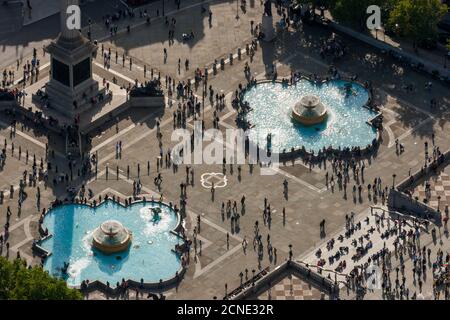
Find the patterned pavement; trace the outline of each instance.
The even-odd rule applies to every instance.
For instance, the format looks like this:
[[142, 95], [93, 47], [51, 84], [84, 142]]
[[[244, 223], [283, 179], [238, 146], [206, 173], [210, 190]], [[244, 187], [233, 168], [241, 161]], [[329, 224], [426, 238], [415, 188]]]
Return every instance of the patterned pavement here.
[[[288, 243], [293, 245], [295, 255], [303, 254], [308, 248], [317, 247], [323, 240], [319, 238], [318, 225], [324, 217], [327, 221], [327, 237], [334, 234], [344, 224], [344, 215], [352, 211], [360, 212], [373, 202], [365, 197], [360, 203], [354, 203], [343, 198], [341, 193], [305, 188], [306, 183], [313, 185], [320, 190], [325, 170], [320, 167], [315, 174], [302, 169], [286, 172], [297, 179], [289, 179], [289, 201], [283, 197], [282, 183], [285, 176], [278, 175], [267, 177], [249, 173], [245, 167], [242, 180], [237, 179], [235, 175], [228, 175], [228, 186], [216, 191], [216, 200], [212, 203], [209, 190], [205, 190], [198, 181], [204, 172], [220, 172], [221, 168], [217, 166], [201, 166], [196, 169], [196, 184], [189, 189], [189, 210], [196, 214], [206, 213], [201, 235], [213, 244], [208, 247], [204, 246], [200, 262], [188, 270], [188, 274], [173, 294], [175, 299], [209, 298], [223, 295], [224, 284], [235, 288], [240, 281], [238, 271], [257, 269], [256, 254], [250, 250], [246, 255], [240, 250], [232, 251], [237, 245], [233, 243], [227, 248], [226, 235], [231, 229], [228, 221], [220, 219], [220, 203], [229, 199], [239, 199], [244, 193], [247, 199], [246, 214], [242, 219], [238, 236], [247, 238], [252, 234], [254, 220], [260, 219], [261, 207], [264, 198], [270, 195], [269, 201], [279, 211], [286, 206], [286, 222], [276, 213], [270, 229], [261, 226], [264, 237], [270, 233], [278, 252], [278, 261], [283, 261], [287, 255]], [[380, 176], [387, 182], [395, 171], [399, 180], [407, 176], [408, 168], [414, 171], [420, 167], [419, 159], [423, 153], [422, 141], [428, 139], [432, 132], [436, 134], [436, 140], [444, 151], [449, 147], [450, 122], [416, 127], [416, 123], [422, 121], [425, 113], [415, 112], [411, 106], [422, 106], [429, 93], [418, 92], [415, 96], [390, 88], [400, 88], [403, 82], [423, 83], [429, 80], [422, 75], [407, 73], [401, 77], [386, 72], [386, 63], [370, 70], [365, 63], [358, 62], [370, 49], [350, 42], [353, 54], [337, 66], [344, 72], [356, 74], [362, 79], [373, 79], [375, 86], [387, 91], [377, 90], [377, 101], [389, 101], [385, 106], [386, 114], [392, 117], [392, 139], [398, 138], [407, 147], [401, 156], [395, 154], [395, 148], [384, 145], [366, 173], [368, 182]], [[197, 57], [190, 63], [202, 68], [215, 59], [230, 53], [238, 46], [243, 46], [249, 36], [251, 16], [242, 17], [236, 23], [233, 10], [228, 3], [213, 4], [213, 28], [208, 28], [203, 18], [195, 20], [197, 30], [203, 31], [191, 45], [177, 43], [169, 48], [169, 58], [174, 60], [164, 66], [166, 72], [175, 73], [178, 58]], [[93, 145], [99, 152], [100, 172], [108, 163], [111, 167], [131, 165], [134, 173], [136, 164], [147, 162], [158, 148], [154, 133], [154, 121], [151, 117], [144, 121], [134, 114], [127, 123], [120, 122], [120, 132], [116, 134], [115, 128], [101, 133]], [[317, 46], [328, 33], [321, 29], [306, 27], [300, 38], [306, 41], [299, 44], [299, 33], [286, 34], [284, 40], [280, 38], [275, 44], [275, 49], [281, 51], [274, 58], [279, 74], [288, 75], [291, 68], [308, 73], [325, 74], [329, 64], [318, 59]], [[130, 50], [134, 61], [140, 57], [151, 65], [158, 65], [167, 33], [162, 19], [152, 22], [152, 40], [144, 27], [133, 30], [133, 37], [121, 36], [116, 46], [120, 50]], [[35, 187], [27, 189], [28, 197], [20, 217], [16, 213], [17, 198], [7, 200], [2, 206], [3, 213], [7, 205], [12, 207], [15, 230], [9, 239], [11, 247], [31, 255], [31, 243], [24, 231], [24, 225], [37, 235], [36, 227], [27, 218], [38, 213], [35, 203]], [[274, 285], [270, 291], [260, 295], [261, 299], [275, 299], [304, 300], [321, 299], [321, 292], [293, 275], [284, 279]], [[234, 91], [243, 78], [241, 71], [248, 58], [245, 54], [241, 62], [236, 61], [209, 80], [213, 87], [226, 93]], [[184, 169], [175, 174], [163, 169], [164, 181], [164, 198], [173, 201], [179, 198], [178, 183], [184, 179]], [[131, 185], [123, 180], [107, 180], [100, 174], [99, 179], [87, 185], [97, 194], [106, 188], [112, 188], [123, 194], [130, 194]], [[1, 174], [0, 186], [20, 177], [18, 156], [9, 156], [7, 166]], [[267, 61], [267, 50], [257, 50], [252, 65], [252, 75], [264, 75]], [[58, 196], [64, 196], [65, 187], [46, 188], [41, 184], [42, 204], [46, 206]], [[132, 72], [114, 63], [114, 71], [133, 79], [145, 80], [138, 63], [134, 63]], [[161, 129], [168, 146], [172, 130], [170, 126], [172, 112], [169, 108], [161, 116]], [[16, 52], [25, 51], [13, 41], [4, 46], [14, 59], [8, 59], [8, 55], [2, 50], [3, 64], [10, 60], [15, 62]], [[198, 8], [192, 8], [188, 14], [177, 14], [177, 26], [191, 24]], [[117, 139], [123, 140], [126, 151], [123, 158], [114, 160], [114, 146]], [[42, 153], [46, 149], [34, 145], [32, 140], [20, 142], [15, 138], [7, 144], [21, 145], [23, 150], [35, 147]], [[433, 96], [443, 97], [446, 91], [439, 83], [433, 83]], [[153, 176], [140, 177], [144, 186], [153, 186]], [[219, 26], [224, 26], [223, 17], [227, 17], [230, 28], [224, 36]], [[264, 258], [262, 267], [277, 263]], [[6, 214], [0, 216], [0, 225], [5, 224]], [[220, 229], [205, 224], [207, 220], [215, 223]], [[254, 15], [261, 13], [261, 6], [257, 4]], [[59, 168], [64, 173], [66, 163], [61, 161]], [[206, 118], [211, 124], [211, 113], [206, 112]], [[101, 33], [97, 32], [94, 38], [100, 38]], [[1, 133], [7, 137], [8, 129]], [[104, 28], [100, 25], [99, 30], [105, 32]], [[300, 211], [298, 202], [303, 202]], [[312, 255], [312, 262], [316, 262], [316, 258]], [[190, 76], [182, 73], [181, 78]], [[290, 54], [298, 51], [298, 56]], [[403, 102], [402, 97], [410, 103]]]
[[288, 275], [270, 289], [261, 294], [257, 299], [260, 300], [312, 300], [329, 299], [328, 295], [325, 294], [310, 284], [300, 279], [294, 275]]
[[[418, 197], [420, 201], [427, 199], [430, 206], [437, 209], [439, 203], [440, 210], [444, 210], [444, 208], [450, 204], [450, 177], [449, 173], [450, 169], [447, 167], [445, 171], [440, 174], [436, 179], [432, 179], [422, 184], [417, 187], [414, 192], [413, 197]], [[430, 191], [426, 193], [426, 183], [430, 183]], [[438, 200], [438, 196], [441, 196], [440, 200]]]

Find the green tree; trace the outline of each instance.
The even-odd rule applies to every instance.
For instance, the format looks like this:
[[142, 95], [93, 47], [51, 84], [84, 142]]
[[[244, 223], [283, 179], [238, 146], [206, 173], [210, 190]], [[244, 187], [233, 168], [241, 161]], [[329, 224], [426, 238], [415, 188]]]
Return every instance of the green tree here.
[[320, 7], [322, 6], [328, 8], [329, 6], [334, 4], [335, 0], [294, 0], [293, 2], [296, 4], [309, 4], [313, 7]]
[[366, 28], [366, 22], [368, 15], [366, 12], [367, 8], [371, 5], [378, 5], [383, 13], [388, 6], [390, 6], [393, 0], [334, 0], [330, 5], [329, 9], [333, 17], [333, 19], [340, 23], [362, 30]]
[[303, 5], [307, 4], [310, 5], [313, 10], [314, 17], [315, 19], [315, 12], [316, 8], [320, 8], [322, 7], [326, 9], [329, 8], [334, 5], [335, 0], [293, 0], [294, 5]]
[[66, 282], [61, 279], [56, 279], [51, 276], [39, 266], [35, 266], [31, 268], [27, 268], [25, 262], [21, 260], [9, 261], [3, 257], [0, 257], [0, 300], [78, 300], [82, 299], [82, 295], [79, 290], [68, 288]]
[[437, 24], [447, 11], [447, 6], [439, 1], [441, 0], [399, 0], [390, 13], [388, 24], [389, 28], [399, 35], [411, 38], [414, 42], [415, 45], [424, 41], [435, 41], [437, 38]]
[[365, 14], [365, 11], [367, 7], [367, 0], [337, 0], [334, 6], [330, 10], [333, 17], [337, 22], [348, 25], [354, 27], [361, 27], [362, 25]]

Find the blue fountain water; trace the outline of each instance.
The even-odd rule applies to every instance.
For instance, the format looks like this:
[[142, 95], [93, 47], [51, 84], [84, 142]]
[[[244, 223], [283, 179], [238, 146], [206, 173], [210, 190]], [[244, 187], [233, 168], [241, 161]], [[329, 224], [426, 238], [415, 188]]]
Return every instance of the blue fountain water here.
[[[178, 237], [170, 233], [177, 225], [177, 215], [170, 207], [152, 202], [134, 204], [126, 208], [112, 201], [107, 201], [95, 209], [84, 205], [73, 204], [61, 206], [52, 210], [46, 215], [43, 225], [54, 236], [42, 242], [41, 246], [53, 254], [44, 262], [44, 269], [54, 276], [65, 278], [69, 285], [76, 286], [86, 279], [91, 281], [99, 280], [105, 283], [109, 281], [113, 287], [124, 278], [138, 281], [142, 278], [146, 282], [154, 282], [174, 277], [181, 264], [179, 257], [171, 251], [175, 245], [182, 242]], [[106, 220], [116, 220], [122, 223], [124, 227], [131, 231], [133, 237], [131, 246], [127, 251], [119, 254], [105, 255], [91, 247], [92, 241], [92, 232]], [[160, 220], [154, 222], [151, 208], [161, 207]], [[65, 262], [69, 262], [68, 275], [63, 276], [61, 270]]]
[[[265, 148], [267, 144], [267, 135], [272, 132], [272, 140], [273, 150], [281, 152], [284, 148], [288, 151], [293, 147], [297, 149], [304, 146], [307, 151], [313, 150], [317, 152], [324, 147], [342, 148], [349, 147], [367, 147], [376, 137], [376, 130], [366, 122], [377, 114], [363, 106], [368, 102], [369, 95], [366, 89], [358, 84], [339, 80], [317, 85], [310, 81], [303, 79], [293, 86], [284, 87], [279, 83], [261, 83], [247, 91], [244, 95], [243, 100], [248, 102], [253, 110], [248, 113], [247, 119], [254, 126], [250, 131], [249, 137], [251, 141]], [[317, 95], [328, 110], [328, 119], [320, 125], [304, 126], [294, 122], [291, 116], [292, 107], [305, 95]], [[351, 84], [352, 94], [346, 95], [345, 84]]]

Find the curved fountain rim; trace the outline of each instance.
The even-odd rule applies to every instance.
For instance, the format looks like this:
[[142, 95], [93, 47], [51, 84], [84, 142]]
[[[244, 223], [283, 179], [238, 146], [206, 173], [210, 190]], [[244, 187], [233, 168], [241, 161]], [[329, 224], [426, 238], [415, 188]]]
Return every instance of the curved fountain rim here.
[[[379, 145], [382, 136], [380, 130], [373, 126], [372, 121], [380, 116], [382, 116], [382, 112], [371, 109], [369, 106], [372, 103], [373, 99], [371, 92], [365, 88], [365, 87], [360, 81], [349, 79], [342, 77], [339, 79], [327, 79], [319, 81], [312, 80], [311, 78], [305, 75], [300, 75], [297, 80], [292, 83], [284, 84], [290, 87], [295, 85], [302, 80], [306, 80], [311, 83], [320, 85], [336, 81], [343, 81], [349, 83], [357, 84], [358, 85], [366, 90], [368, 95], [368, 99], [366, 103], [361, 106], [375, 113], [375, 116], [370, 119], [366, 122], [370, 127], [376, 130], [376, 137], [375, 139]], [[303, 146], [296, 146], [292, 152], [292, 148], [283, 152], [278, 153], [278, 161], [279, 165], [281, 163], [280, 156], [287, 156], [297, 158], [301, 156], [300, 154], [294, 155], [300, 151], [304, 151], [305, 155], [310, 157], [315, 156], [320, 152], [322, 152], [323, 148], [316, 153], [305, 150], [307, 149]], [[278, 79], [273, 80], [267, 79], [257, 80], [250, 86], [245, 87], [240, 93], [241, 98], [248, 91], [255, 87], [259, 84], [272, 83], [283, 84], [283, 81]], [[330, 146], [324, 149], [333, 152], [337, 152], [342, 151], [337, 148], [331, 147]], [[364, 147], [359, 147], [362, 153], [366, 151], [374, 144], [371, 144]], [[353, 148], [352, 146], [347, 148]], [[276, 155], [277, 153], [271, 153]], [[265, 147], [264, 150], [267, 151]]]
[[[366, 90], [368, 95], [368, 99], [366, 103], [361, 106], [373, 112], [377, 113], [377, 116], [383, 113], [374, 110], [369, 107], [373, 99], [371, 92], [365, 88], [365, 86], [360, 82], [356, 80], [347, 80], [343, 78], [339, 79], [331, 79], [319, 81], [315, 81], [304, 75], [301, 75], [295, 82], [284, 84], [290, 87], [295, 86], [300, 80], [305, 80], [311, 83], [316, 84], [322, 85], [328, 83], [339, 81], [342, 81], [355, 84], [361, 87]], [[283, 81], [278, 79], [274, 80], [264, 79], [262, 80], [256, 80], [256, 83], [250, 86], [245, 87], [240, 93], [241, 97], [250, 90], [260, 84], [270, 83], [275, 84], [283, 84]]]
[[[114, 200], [108, 197], [107, 199], [103, 199], [99, 204], [95, 206], [90, 203], [78, 203], [74, 202], [66, 203], [50, 208], [44, 215], [44, 220], [47, 215], [52, 211], [62, 206], [67, 205], [78, 205], [88, 207], [92, 209], [96, 209], [104, 205], [108, 202], [111, 202], [119, 205], [123, 207], [123, 208], [127, 208], [135, 204], [144, 203], [154, 203], [165, 206], [169, 208], [176, 214], [177, 218], [177, 224], [173, 229], [166, 231], [178, 237], [182, 237], [176, 231], [181, 225], [182, 221], [180, 213], [175, 211], [170, 205], [165, 202], [160, 201], [156, 200], [145, 200], [143, 199], [135, 201], [127, 206], [116, 200]], [[162, 279], [161, 278], [162, 282], [144, 282], [143, 285], [149, 288], [160, 287], [164, 287], [174, 283], [183, 276], [186, 270], [180, 262], [180, 267], [173, 277]], [[101, 286], [108, 287], [102, 281], [98, 280], [90, 281], [89, 279], [88, 289], [90, 285], [100, 284]], [[36, 243], [40, 244], [44, 241], [53, 236], [53, 234], [50, 234], [45, 237], [37, 240]], [[77, 289], [81, 289], [81, 285], [70, 285], [65, 281], [67, 286], [71, 288]], [[141, 286], [141, 283], [131, 279], [126, 279], [127, 283], [137, 283]], [[49, 255], [43, 260], [45, 261], [50, 255]], [[99, 287], [95, 289], [101, 290]], [[53, 252], [49, 252], [50, 254]], [[82, 280], [85, 281], [86, 279]]]

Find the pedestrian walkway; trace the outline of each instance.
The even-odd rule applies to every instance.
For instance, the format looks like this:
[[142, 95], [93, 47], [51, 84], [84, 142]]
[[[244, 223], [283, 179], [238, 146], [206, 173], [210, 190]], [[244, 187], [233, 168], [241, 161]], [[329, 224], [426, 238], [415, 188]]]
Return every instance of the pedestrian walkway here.
[[59, 2], [54, 0], [36, 0], [28, 1], [32, 7], [30, 8], [27, 3], [27, 0], [22, 0], [23, 4], [24, 2], [23, 9], [24, 17], [23, 24], [24, 26], [29, 25], [58, 13], [59, 13]]
[[[405, 41], [394, 40], [387, 36], [383, 33], [383, 37], [378, 36], [378, 32], [373, 31], [373, 34], [364, 34], [334, 22], [328, 11], [325, 15], [327, 25], [334, 29], [358, 40], [364, 42], [381, 50], [387, 51], [391, 50], [416, 64], [420, 63], [424, 65], [424, 70], [432, 74], [436, 69], [442, 77], [450, 78], [450, 71], [447, 67], [445, 57], [446, 52], [442, 52], [442, 55], [437, 54], [436, 51], [426, 51], [422, 49], [416, 53], [414, 51], [411, 45]], [[442, 60], [442, 64], [438, 62]]]
[[12, 1], [7, 4], [0, 3], [0, 36], [18, 31], [22, 26], [23, 21], [23, 17], [22, 12], [23, 6], [21, 1]]

